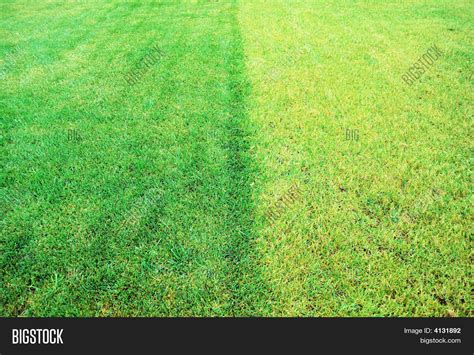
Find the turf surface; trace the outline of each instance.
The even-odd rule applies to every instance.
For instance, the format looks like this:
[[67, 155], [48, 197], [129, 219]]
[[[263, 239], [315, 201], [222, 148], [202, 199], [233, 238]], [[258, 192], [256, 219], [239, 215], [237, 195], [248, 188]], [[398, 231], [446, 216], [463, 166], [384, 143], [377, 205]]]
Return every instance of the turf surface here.
[[[469, 168], [472, 107], [472, 41], [468, 24], [474, 12], [468, 1], [389, 1], [272, 1], [50, 2], [41, 4], [10, 2], [0, 4], [0, 57], [1, 173], [0, 316], [269, 316], [420, 316], [469, 315], [470, 303], [470, 173]], [[444, 55], [411, 87], [402, 81], [402, 76], [434, 43]], [[132, 87], [125, 77], [132, 71], [142, 72]], [[161, 50], [152, 63], [144, 59], [154, 47]]]

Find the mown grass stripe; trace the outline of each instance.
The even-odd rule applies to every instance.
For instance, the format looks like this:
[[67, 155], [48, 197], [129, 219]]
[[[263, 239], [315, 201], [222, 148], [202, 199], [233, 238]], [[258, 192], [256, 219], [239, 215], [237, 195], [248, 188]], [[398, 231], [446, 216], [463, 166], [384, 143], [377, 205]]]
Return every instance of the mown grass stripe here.
[[227, 169], [229, 176], [228, 198], [229, 202], [229, 235], [232, 239], [227, 254], [231, 268], [230, 272], [231, 280], [229, 287], [232, 293], [231, 301], [229, 305], [228, 314], [242, 316], [256, 315], [260, 306], [265, 303], [265, 284], [256, 265], [258, 261], [258, 256], [253, 247], [256, 238], [253, 221], [253, 205], [251, 184], [258, 169], [254, 163], [250, 152], [248, 112], [247, 101], [251, 91], [250, 84], [246, 75], [246, 71], [243, 45], [238, 20], [238, 3], [234, 1], [231, 20], [231, 28], [232, 44], [229, 48], [226, 64], [229, 76], [228, 87], [230, 93], [228, 107], [228, 117], [226, 121], [227, 137], [225, 148], [228, 153]]
[[[241, 84], [242, 57], [232, 52], [241, 50], [235, 30], [235, 4], [223, 3], [195, 4], [185, 3], [156, 6], [152, 3], [95, 4], [93, 13], [81, 6], [62, 11], [67, 4], [55, 4], [47, 11], [57, 13], [56, 22], [45, 26], [58, 35], [55, 44], [47, 41], [48, 31], [24, 39], [35, 50], [48, 53], [52, 73], [26, 81], [40, 63], [31, 62], [32, 73], [25, 73], [22, 66], [11, 72], [1, 85], [9, 89], [1, 93], [8, 124], [8, 136], [16, 143], [5, 146], [8, 167], [4, 176], [6, 195], [22, 195], [22, 202], [8, 210], [1, 233], [7, 252], [2, 254], [2, 315], [121, 315], [219, 315], [242, 314], [250, 308], [243, 283], [249, 281], [239, 273], [248, 256], [239, 254], [248, 250], [250, 196], [247, 169], [247, 147], [239, 121], [245, 120], [243, 94], [238, 91]], [[155, 42], [167, 54], [130, 89], [123, 78]], [[68, 23], [70, 15], [88, 24], [99, 23], [93, 37], [58, 32], [58, 24]], [[34, 24], [24, 20], [25, 12], [10, 10], [14, 22], [23, 23], [23, 33], [30, 33]], [[109, 34], [122, 31], [124, 17], [129, 19], [132, 30], [123, 33], [124, 37]], [[147, 198], [154, 189], [160, 190], [160, 198]], [[44, 102], [39, 111], [31, 93]], [[71, 131], [82, 139], [70, 140]], [[228, 114], [236, 115], [236, 120], [229, 122]], [[38, 27], [46, 19], [38, 17]]]

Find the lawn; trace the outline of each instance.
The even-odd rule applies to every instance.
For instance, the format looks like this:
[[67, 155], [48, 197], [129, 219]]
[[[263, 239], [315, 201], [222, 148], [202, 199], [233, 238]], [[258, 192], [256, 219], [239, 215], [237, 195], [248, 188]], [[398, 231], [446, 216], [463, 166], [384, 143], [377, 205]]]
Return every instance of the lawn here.
[[[473, 46], [471, 25], [474, 9], [469, 0], [345, 1], [271, 1], [122, 1], [40, 2], [12, 1], [0, 3], [0, 162], [0, 316], [468, 316], [471, 308], [471, 256], [472, 183], [469, 162], [472, 158]], [[434, 44], [442, 53], [411, 86], [401, 78]]]

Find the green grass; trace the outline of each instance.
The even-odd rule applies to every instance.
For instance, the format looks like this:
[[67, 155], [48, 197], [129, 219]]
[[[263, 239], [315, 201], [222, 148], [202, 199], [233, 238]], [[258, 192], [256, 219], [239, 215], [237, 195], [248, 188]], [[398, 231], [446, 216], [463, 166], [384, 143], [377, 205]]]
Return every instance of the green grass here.
[[[0, 316], [420, 316], [469, 315], [471, 303], [470, 280], [471, 153], [472, 83], [472, 41], [468, 24], [474, 12], [468, 1], [294, 1], [272, 1], [51, 2], [39, 4], [15, 1], [0, 4], [0, 89], [1, 145], [0, 212]], [[444, 54], [414, 86], [404, 84], [402, 74], [435, 43]], [[156, 44], [165, 54], [130, 88], [124, 78]], [[346, 128], [358, 130], [359, 140], [346, 140]], [[297, 185], [300, 192], [288, 203], [288, 190]], [[272, 221], [264, 216], [277, 208], [279, 217]]]

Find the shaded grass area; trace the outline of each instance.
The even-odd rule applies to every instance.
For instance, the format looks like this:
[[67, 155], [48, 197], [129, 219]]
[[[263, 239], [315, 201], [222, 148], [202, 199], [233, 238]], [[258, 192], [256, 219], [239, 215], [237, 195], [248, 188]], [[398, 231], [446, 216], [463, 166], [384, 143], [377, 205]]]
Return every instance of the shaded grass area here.
[[[251, 169], [243, 125], [245, 97], [241, 45], [235, 18], [235, 3], [194, 2], [166, 2], [146, 4], [140, 2], [24, 5], [20, 3], [2, 4], [2, 31], [1, 56], [6, 56], [11, 47], [19, 44], [23, 51], [0, 83], [0, 98], [2, 122], [1, 257], [2, 280], [0, 294], [1, 314], [15, 316], [228, 315], [249, 313], [252, 297], [248, 294], [260, 285], [248, 283], [259, 279], [247, 255], [252, 226], [250, 193]], [[156, 43], [165, 55], [130, 89], [123, 78]]]
[[228, 47], [230, 54], [228, 63], [228, 71], [230, 75], [230, 83], [231, 97], [228, 103], [229, 111], [229, 120], [227, 120], [228, 138], [225, 142], [228, 153], [228, 169], [230, 180], [228, 201], [230, 205], [230, 225], [229, 235], [234, 235], [227, 255], [233, 267], [230, 271], [230, 278], [237, 281], [231, 284], [232, 298], [228, 314], [236, 316], [255, 316], [268, 306], [266, 299], [268, 290], [261, 274], [256, 273], [258, 258], [254, 251], [257, 238], [253, 226], [254, 215], [252, 189], [254, 178], [259, 174], [258, 167], [254, 164], [250, 147], [251, 137], [254, 133], [252, 124], [248, 119], [247, 103], [251, 90], [246, 74], [242, 40], [237, 20], [238, 11], [236, 6], [233, 11], [234, 21], [232, 27], [232, 36], [235, 40], [232, 47]]
[[[414, 1], [389, 1], [272, 1], [272, 5], [262, 1], [241, 2], [240, 20], [245, 46], [246, 62], [253, 87], [250, 120], [258, 127], [251, 143], [255, 148], [255, 158], [261, 172], [254, 187], [258, 192], [256, 212], [259, 236], [256, 252], [260, 254], [259, 267], [268, 283], [271, 309], [270, 315], [363, 316], [469, 316], [471, 302], [470, 271], [471, 230], [469, 222], [472, 209], [470, 162], [472, 127], [472, 41], [469, 24], [474, 13], [469, 1]], [[432, 44], [437, 44], [445, 55], [411, 88], [402, 81], [402, 75]], [[288, 205], [274, 224], [264, 216], [294, 184], [301, 186], [301, 197]], [[346, 139], [346, 129], [357, 134], [358, 139]]]

